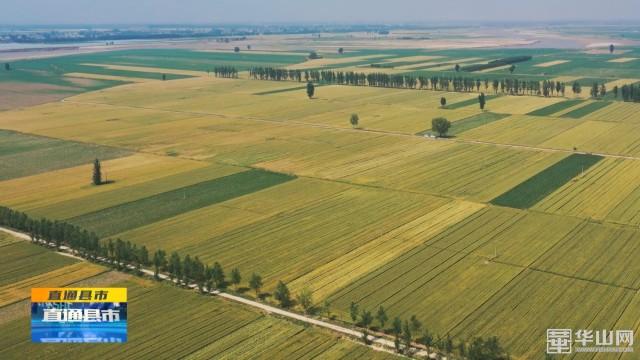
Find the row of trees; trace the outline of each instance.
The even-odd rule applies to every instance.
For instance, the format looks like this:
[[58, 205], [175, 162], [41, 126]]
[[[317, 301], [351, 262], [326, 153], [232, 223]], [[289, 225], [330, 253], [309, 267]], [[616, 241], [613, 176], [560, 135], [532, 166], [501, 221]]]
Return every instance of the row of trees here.
[[213, 71], [215, 76], [217, 77], [230, 78], [237, 78], [238, 76], [238, 71], [235, 67], [229, 66], [216, 66]]
[[[5, 207], [0, 207], [0, 226], [4, 226], [28, 233], [34, 243], [54, 244], [59, 249], [63, 245], [68, 247], [77, 254], [91, 260], [103, 260], [121, 270], [129, 268], [133, 268], [140, 271], [142, 267], [154, 267], [154, 275], [158, 280], [160, 272], [167, 273], [170, 279], [179, 284], [185, 284], [196, 283], [201, 291], [216, 289], [224, 289], [230, 284], [237, 287], [240, 283], [242, 278], [238, 267], [233, 269], [228, 280], [221, 265], [217, 261], [211, 266], [205, 264], [197, 257], [187, 255], [182, 258], [177, 252], [173, 252], [169, 257], [164, 250], [157, 250], [151, 257], [146, 246], [139, 247], [131, 242], [120, 239], [101, 241], [95, 233], [87, 231], [67, 222], [44, 219], [32, 219], [24, 213]], [[255, 291], [258, 297], [262, 286], [262, 278], [254, 272], [248, 282], [249, 288]]]
[[617, 86], [613, 88], [614, 95], [617, 99], [619, 91], [623, 100], [626, 101], [640, 102], [640, 84], [637, 85], [631, 84], [629, 85], [625, 85], [621, 87], [620, 92]]
[[[431, 77], [421, 76], [397, 75], [382, 73], [373, 73], [367, 74], [350, 71], [346, 72], [331, 70], [291, 70], [266, 67], [256, 67], [249, 70], [250, 78], [261, 80], [310, 82], [358, 86], [366, 86], [413, 89], [426, 89], [440, 91], [471, 92], [493, 92], [494, 94], [533, 95], [548, 97], [565, 96], [567, 84], [559, 81], [547, 80], [522, 80], [515, 78], [496, 79], [442, 76], [435, 76]], [[640, 84], [638, 85], [625, 85], [620, 88], [616, 85], [612, 92], [616, 99], [620, 93], [624, 101], [640, 101]], [[602, 98], [608, 93], [604, 83], [593, 82], [590, 94], [592, 98]], [[583, 86], [576, 80], [571, 87], [574, 94], [580, 94]]]
[[560, 82], [546, 80], [541, 82], [536, 80], [521, 80], [512, 78], [500, 79], [475, 79], [468, 77], [434, 76], [432, 77], [420, 76], [398, 75], [382, 73], [373, 73], [367, 74], [350, 71], [346, 72], [331, 70], [293, 70], [264, 67], [256, 67], [249, 70], [250, 78], [259, 80], [320, 82], [332, 84], [397, 88], [438, 90], [443, 91], [469, 92], [482, 90], [487, 91], [491, 90], [496, 94], [500, 93], [507, 94], [523, 94], [547, 96], [564, 96], [565, 90], [565, 84]]
[[[397, 316], [389, 323], [389, 317], [385, 308], [381, 304], [375, 314], [368, 310], [360, 309], [358, 304], [352, 302], [350, 306], [350, 316], [353, 323], [364, 328], [363, 341], [369, 344], [369, 335], [368, 330], [378, 330], [394, 336], [394, 343], [397, 352], [403, 352], [409, 355], [412, 343], [417, 342], [424, 346], [430, 354], [433, 347], [445, 353], [449, 359], [455, 354], [461, 358], [473, 360], [490, 360], [509, 359], [509, 356], [500, 345], [497, 337], [492, 337], [486, 340], [480, 337], [472, 339], [468, 344], [462, 340], [456, 345], [448, 333], [445, 337], [432, 334], [419, 320], [415, 315], [403, 321]], [[373, 326], [375, 321], [378, 326]]]

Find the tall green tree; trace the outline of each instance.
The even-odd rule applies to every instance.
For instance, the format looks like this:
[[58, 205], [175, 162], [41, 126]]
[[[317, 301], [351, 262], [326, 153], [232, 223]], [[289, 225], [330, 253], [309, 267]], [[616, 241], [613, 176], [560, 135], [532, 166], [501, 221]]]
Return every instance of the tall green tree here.
[[363, 310], [361, 314], [361, 325], [365, 328], [369, 328], [373, 321], [373, 316], [371, 312], [367, 310]]
[[157, 250], [153, 256], [153, 276], [157, 279], [159, 278], [158, 275], [160, 272], [160, 270], [167, 266], [167, 254], [163, 251], [165, 250]]
[[216, 262], [215, 262], [211, 270], [211, 276], [214, 283], [214, 286], [219, 289], [224, 289], [226, 286], [225, 278], [225, 274], [223, 269], [220, 263]]
[[388, 319], [388, 317], [385, 310], [382, 305], [380, 305], [377, 312], [376, 317], [380, 325], [380, 327], [384, 332], [384, 327], [386, 322]]
[[314, 304], [313, 303], [313, 295], [312, 291], [308, 288], [305, 287], [305, 288], [300, 291], [297, 296], [296, 299], [298, 303], [303, 309], [304, 313], [306, 314], [310, 313], [313, 309]]
[[478, 98], [481, 111], [482, 110], [484, 110], [486, 103], [486, 98], [484, 93], [481, 93]]
[[289, 290], [285, 283], [281, 281], [279, 281], [274, 292], [274, 298], [279, 302], [282, 307], [287, 308], [291, 305], [291, 301], [290, 294]]
[[354, 129], [358, 127], [359, 120], [359, 118], [358, 114], [354, 113], [353, 113], [350, 118], [350, 123]]
[[413, 339], [411, 328], [409, 323], [406, 319], [403, 326], [402, 339], [405, 345], [405, 349], [408, 353], [408, 351], [411, 347], [412, 337]]
[[237, 290], [238, 285], [242, 282], [241, 281], [242, 277], [241, 276], [240, 270], [236, 267], [237, 268], [232, 269], [231, 274], [231, 279], [230, 277], [231, 282]]
[[102, 180], [101, 164], [98, 158], [97, 160], [97, 157], [94, 161], [93, 166], [93, 170], [92, 181], [94, 185], [100, 185], [103, 183]]
[[313, 97], [315, 93], [315, 87], [313, 83], [308, 81], [306, 89], [307, 93], [307, 94], [310, 99], [313, 98]]
[[350, 316], [352, 320], [355, 323], [357, 321], [359, 314], [359, 307], [357, 303], [353, 302], [351, 302], [350, 307]]
[[250, 278], [249, 283], [249, 287], [253, 290], [255, 291], [256, 297], [257, 298], [259, 298], [260, 294], [260, 289], [262, 288], [263, 284], [261, 276], [255, 273], [253, 273]]

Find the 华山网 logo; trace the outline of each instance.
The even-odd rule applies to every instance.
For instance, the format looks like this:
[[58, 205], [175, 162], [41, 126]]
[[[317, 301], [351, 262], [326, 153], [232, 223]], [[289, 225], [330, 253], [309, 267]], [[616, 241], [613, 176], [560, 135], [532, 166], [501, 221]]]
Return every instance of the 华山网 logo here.
[[33, 288], [31, 294], [31, 336], [33, 342], [44, 343], [87, 343], [106, 342], [121, 343], [127, 341], [127, 288]]
[[547, 329], [547, 346], [546, 350], [547, 354], [568, 354], [582, 352], [633, 352], [634, 334], [634, 330], [594, 330], [580, 329], [576, 330], [570, 329]]

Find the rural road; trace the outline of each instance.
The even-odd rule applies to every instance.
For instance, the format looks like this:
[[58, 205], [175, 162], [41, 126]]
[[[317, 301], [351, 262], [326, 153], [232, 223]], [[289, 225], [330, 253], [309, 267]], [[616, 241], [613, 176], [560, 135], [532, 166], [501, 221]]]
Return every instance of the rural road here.
[[[273, 314], [327, 329], [353, 338], [362, 339], [363, 333], [359, 331], [289, 311], [238, 296], [223, 292], [218, 290], [208, 292], [211, 294], [223, 298]], [[394, 341], [385, 338], [369, 335], [368, 338], [371, 342], [370, 347], [378, 351], [382, 351], [395, 354], [395, 348]], [[22, 240], [31, 241], [31, 237], [27, 234], [0, 226], [0, 230]], [[56, 253], [84, 261], [88, 260], [72, 254], [73, 250], [66, 246], [62, 246]], [[425, 349], [418, 348], [414, 348], [414, 355], [424, 357], [428, 355]], [[154, 271], [144, 268], [140, 271], [149, 276], [154, 276]], [[167, 275], [159, 274], [160, 279], [167, 281], [172, 281]], [[197, 284], [189, 284], [188, 287], [197, 291]], [[108, 261], [103, 258], [97, 258], [104, 263]], [[435, 358], [435, 353], [428, 356]], [[131, 267], [132, 271], [135, 268]]]

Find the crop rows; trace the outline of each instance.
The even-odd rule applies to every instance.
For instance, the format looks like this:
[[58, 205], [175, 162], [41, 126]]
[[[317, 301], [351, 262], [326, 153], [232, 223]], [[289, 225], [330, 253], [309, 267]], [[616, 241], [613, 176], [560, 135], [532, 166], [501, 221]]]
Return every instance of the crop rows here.
[[172, 190], [131, 202], [125, 203], [70, 219], [71, 222], [106, 237], [154, 222], [169, 218], [188, 211], [204, 207], [276, 185], [294, 179], [291, 176], [267, 172], [259, 170], [246, 171]]
[[[640, 191], [638, 187], [638, 181], [640, 177], [640, 166], [637, 162], [632, 160], [606, 159], [579, 177], [576, 181], [568, 183], [557, 190], [535, 206], [535, 209], [548, 212], [601, 220], [606, 220], [635, 225], [640, 224], [640, 216], [636, 210], [640, 199]], [[612, 193], [611, 189], [616, 189]]]

